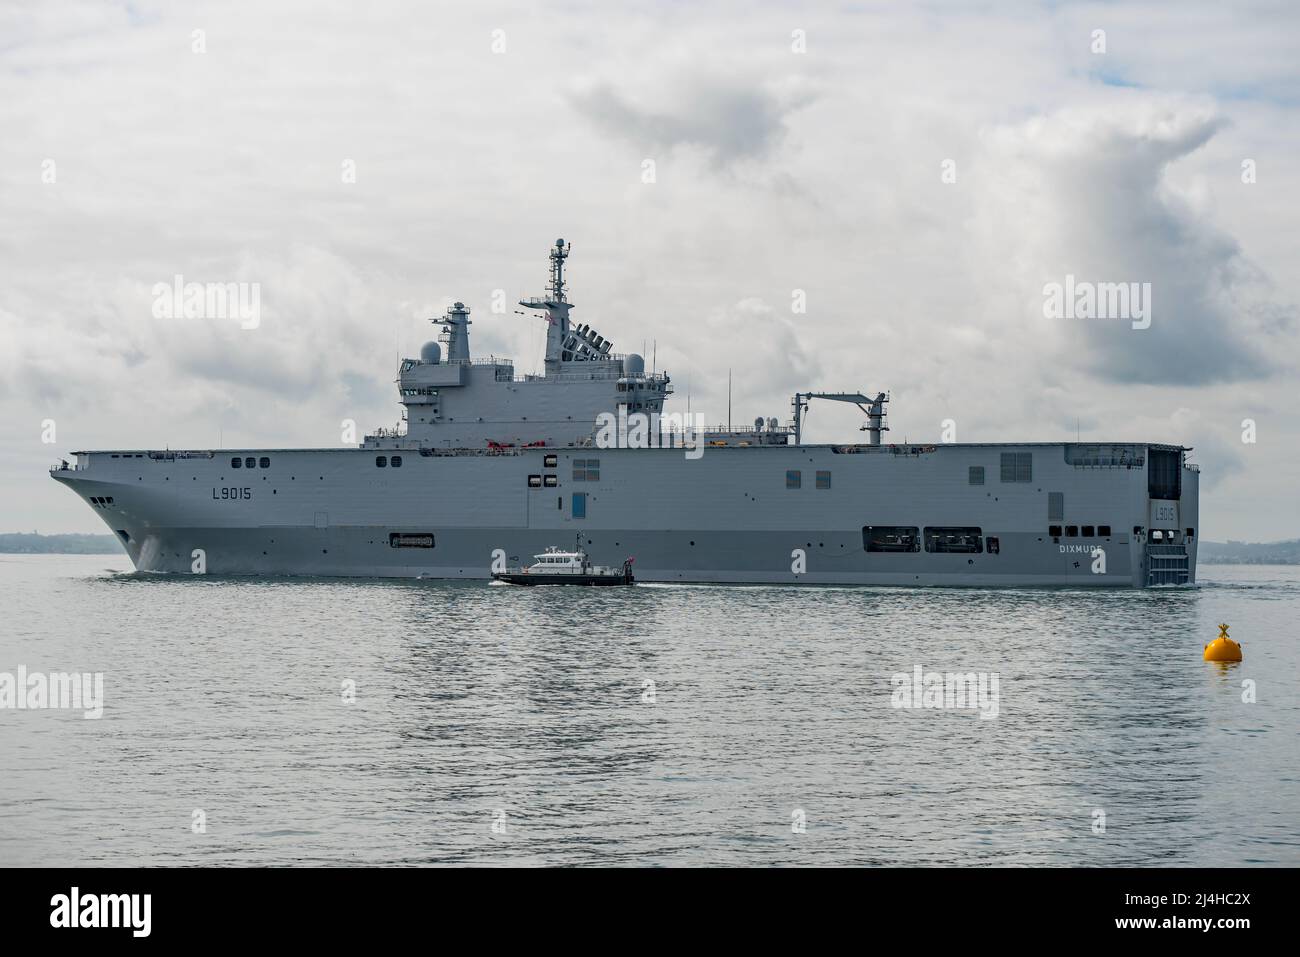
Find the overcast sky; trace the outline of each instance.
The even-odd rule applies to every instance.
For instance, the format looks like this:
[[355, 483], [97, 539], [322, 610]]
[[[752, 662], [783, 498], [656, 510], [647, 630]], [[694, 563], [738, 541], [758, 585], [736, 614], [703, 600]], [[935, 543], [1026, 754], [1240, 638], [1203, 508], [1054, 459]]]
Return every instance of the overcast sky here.
[[[74, 449], [338, 446], [342, 418], [367, 429], [396, 422], [395, 362], [434, 335], [426, 320], [458, 298], [474, 309], [473, 352], [517, 357], [517, 372], [539, 367], [545, 327], [537, 318], [490, 312], [496, 288], [513, 300], [542, 291], [554, 238], [569, 240], [574, 320], [591, 323], [621, 351], [654, 351], [677, 388], [669, 406], [725, 419], [727, 370], [733, 370], [735, 422], [788, 414], [794, 390], [891, 391], [891, 440], [937, 441], [946, 418], [966, 441], [1127, 440], [1186, 443], [1202, 467], [1201, 535], [1262, 541], [1300, 536], [1297, 305], [1300, 301], [1300, 7], [1294, 4], [884, 4], [642, 3], [637, 13], [608, 4], [302, 2], [0, 4], [0, 531], [105, 531], [90, 509], [47, 477], [46, 468]], [[1044, 317], [1044, 284], [1076, 280], [1151, 283], [1152, 324]], [[260, 283], [261, 323], [154, 317], [152, 288], [179, 273], [188, 281]], [[808, 414], [808, 441], [861, 440], [856, 409], [822, 403]], [[1257, 442], [1241, 441], [1246, 418], [1256, 420]], [[55, 421], [56, 442], [42, 444], [44, 420]]]

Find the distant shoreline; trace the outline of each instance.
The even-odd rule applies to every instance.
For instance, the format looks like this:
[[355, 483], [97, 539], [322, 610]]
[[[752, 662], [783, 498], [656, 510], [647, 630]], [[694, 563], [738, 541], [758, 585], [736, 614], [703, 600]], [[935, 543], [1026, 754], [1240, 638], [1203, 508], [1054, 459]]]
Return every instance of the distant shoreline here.
[[0, 533], [0, 554], [83, 554], [87, 555], [126, 554], [125, 549], [115, 536], [107, 534], [83, 534], [77, 533], [46, 535], [35, 533]]

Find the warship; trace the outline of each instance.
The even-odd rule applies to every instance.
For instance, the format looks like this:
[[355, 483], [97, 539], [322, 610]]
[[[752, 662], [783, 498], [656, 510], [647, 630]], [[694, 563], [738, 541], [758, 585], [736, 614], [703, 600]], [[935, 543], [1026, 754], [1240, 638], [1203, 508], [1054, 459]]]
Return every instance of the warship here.
[[[565, 270], [571, 247], [558, 239], [552, 249], [546, 295], [518, 303], [547, 322], [544, 367], [539, 374], [517, 375], [512, 360], [470, 355], [470, 309], [459, 301], [434, 321], [442, 333], [397, 369], [402, 421], [346, 448], [81, 451], [51, 469], [51, 476], [81, 497], [120, 539], [137, 571], [162, 573], [483, 579], [505, 570], [506, 555], [539, 554], [556, 539], [574, 538], [594, 553], [633, 555], [639, 582], [816, 584], [898, 586], [1012, 586], [1144, 587], [1195, 583], [1199, 471], [1181, 445], [1136, 442], [886, 443], [886, 392], [801, 392], [792, 397], [790, 422], [760, 418], [747, 428], [709, 427], [664, 410], [672, 380], [637, 354], [619, 354], [592, 326], [571, 321]], [[863, 411], [866, 442], [808, 445], [801, 432], [810, 401], [851, 402]]]

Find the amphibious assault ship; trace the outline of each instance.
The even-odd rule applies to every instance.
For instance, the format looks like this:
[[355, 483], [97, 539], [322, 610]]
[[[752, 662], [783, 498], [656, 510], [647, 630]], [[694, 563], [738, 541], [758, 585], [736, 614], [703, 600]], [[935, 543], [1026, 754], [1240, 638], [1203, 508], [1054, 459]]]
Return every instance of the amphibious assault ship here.
[[[886, 444], [886, 394], [800, 392], [793, 397], [790, 423], [759, 418], [750, 429], [705, 429], [663, 412], [672, 381], [635, 354], [620, 355], [596, 329], [571, 321], [564, 271], [571, 247], [558, 239], [551, 251], [548, 293], [519, 303], [547, 321], [544, 371], [518, 376], [512, 361], [470, 355], [470, 310], [459, 301], [437, 320], [442, 335], [399, 364], [398, 385], [404, 421], [366, 436], [357, 448], [82, 451], [50, 473], [86, 501], [121, 540], [138, 571], [182, 573], [489, 579], [511, 559], [575, 535], [592, 553], [633, 555], [641, 582], [800, 583], [914, 586], [1028, 586], [1140, 587], [1194, 583], [1199, 474], [1181, 445], [1129, 442], [1091, 443]], [[867, 442], [805, 445], [801, 421], [811, 399], [851, 402], [863, 410]]]

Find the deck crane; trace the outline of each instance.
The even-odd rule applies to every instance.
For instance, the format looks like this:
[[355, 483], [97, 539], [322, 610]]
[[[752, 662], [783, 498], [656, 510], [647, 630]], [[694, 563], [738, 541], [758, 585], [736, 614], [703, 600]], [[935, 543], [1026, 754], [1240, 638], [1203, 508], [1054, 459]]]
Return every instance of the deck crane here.
[[870, 435], [870, 445], [875, 446], [881, 445], [881, 434], [889, 428], [884, 424], [885, 412], [884, 406], [890, 400], [886, 393], [880, 392], [872, 399], [860, 393], [829, 393], [809, 392], [795, 394], [792, 400], [794, 415], [795, 445], [801, 444], [803, 416], [811, 399], [821, 399], [846, 402], [857, 405], [868, 417], [868, 423], [861, 426], [859, 431], [868, 431]]

